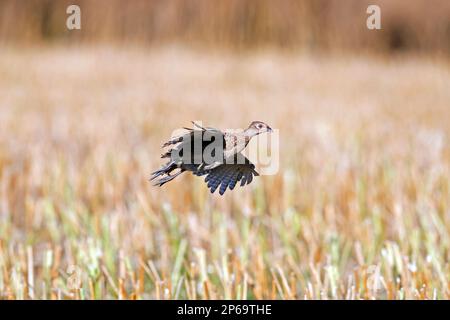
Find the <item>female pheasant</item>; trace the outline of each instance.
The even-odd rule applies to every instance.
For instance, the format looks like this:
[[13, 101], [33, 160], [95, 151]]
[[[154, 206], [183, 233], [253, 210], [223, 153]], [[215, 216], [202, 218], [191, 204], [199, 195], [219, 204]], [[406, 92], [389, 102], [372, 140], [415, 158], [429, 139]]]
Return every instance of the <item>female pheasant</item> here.
[[[195, 128], [183, 128], [189, 131], [185, 134], [175, 137], [164, 143], [162, 147], [175, 146], [162, 154], [161, 158], [169, 158], [170, 160], [160, 169], [153, 172], [150, 180], [158, 179], [154, 185], [161, 186], [172, 180], [185, 171], [191, 171], [194, 175], [201, 176], [206, 175], [205, 181], [212, 194], [220, 185], [219, 192], [222, 196], [227, 189], [233, 190], [236, 184], [240, 181], [241, 186], [248, 184], [253, 180], [253, 176], [259, 175], [255, 170], [255, 166], [241, 153], [253, 137], [262, 133], [273, 131], [266, 123], [259, 121], [253, 121], [247, 129], [238, 131], [223, 130], [223, 131], [209, 127], [205, 128], [193, 122]], [[180, 170], [171, 176], [171, 172], [176, 169]]]

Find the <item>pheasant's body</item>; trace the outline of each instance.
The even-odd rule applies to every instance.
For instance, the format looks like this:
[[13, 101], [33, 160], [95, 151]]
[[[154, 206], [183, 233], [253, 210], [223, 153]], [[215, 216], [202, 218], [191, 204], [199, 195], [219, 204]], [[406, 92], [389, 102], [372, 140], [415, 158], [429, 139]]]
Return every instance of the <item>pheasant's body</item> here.
[[[152, 173], [151, 180], [160, 177], [154, 184], [160, 186], [172, 180], [184, 171], [189, 171], [198, 176], [206, 175], [205, 182], [208, 182], [208, 188], [213, 192], [220, 186], [219, 193], [222, 195], [228, 187], [231, 191], [240, 180], [242, 186], [251, 182], [254, 176], [259, 174], [254, 170], [255, 166], [244, 156], [241, 153], [245, 148], [252, 137], [260, 133], [271, 131], [270, 127], [261, 122], [253, 122], [248, 129], [237, 131], [222, 131], [212, 128], [204, 128], [195, 124], [199, 129], [184, 128], [188, 130], [186, 134], [171, 139], [162, 146], [165, 147], [174, 145], [175, 146], [163, 154], [161, 158], [170, 158], [169, 162], [159, 170]], [[176, 169], [180, 170], [171, 176], [171, 172]]]
[[225, 144], [226, 148], [225, 154], [225, 158], [227, 158], [234, 155], [239, 153], [245, 149], [250, 140], [250, 137], [246, 136], [244, 131], [243, 130], [239, 132], [231, 131], [233, 132], [226, 132], [224, 133], [225, 139]]

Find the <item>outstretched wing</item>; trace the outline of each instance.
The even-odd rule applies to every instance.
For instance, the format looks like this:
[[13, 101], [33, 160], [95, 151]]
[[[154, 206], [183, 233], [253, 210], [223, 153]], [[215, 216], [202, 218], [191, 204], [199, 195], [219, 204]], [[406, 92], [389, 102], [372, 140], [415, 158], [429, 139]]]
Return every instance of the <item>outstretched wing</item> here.
[[219, 194], [223, 195], [227, 189], [233, 190], [237, 183], [240, 181], [240, 185], [243, 186], [252, 182], [254, 176], [259, 176], [255, 169], [255, 167], [246, 157], [239, 153], [235, 158], [235, 162], [230, 164], [223, 164], [213, 169], [203, 173], [197, 173], [197, 175], [202, 175], [206, 174], [205, 181], [212, 194], [213, 193], [219, 188]]
[[[187, 130], [187, 132], [181, 135], [174, 137], [173, 137], [162, 145], [163, 148], [168, 146], [177, 144], [184, 141], [191, 141], [193, 142], [195, 132], [198, 131], [204, 132], [208, 132], [212, 135], [214, 134], [218, 134], [223, 135], [223, 134], [220, 130], [210, 127], [203, 127], [196, 123], [192, 121], [194, 128], [183, 127], [183, 129]], [[204, 135], [200, 135], [201, 138]]]
[[176, 145], [160, 156], [163, 158], [169, 158], [186, 170], [193, 171], [202, 164], [202, 167], [210, 164], [214, 161], [223, 161], [224, 149], [225, 144], [224, 135], [220, 130], [208, 127], [206, 128], [202, 127], [195, 123], [192, 124], [196, 127], [201, 129], [189, 128], [184, 128], [188, 131], [182, 135], [172, 138], [162, 145], [165, 147], [172, 145]]

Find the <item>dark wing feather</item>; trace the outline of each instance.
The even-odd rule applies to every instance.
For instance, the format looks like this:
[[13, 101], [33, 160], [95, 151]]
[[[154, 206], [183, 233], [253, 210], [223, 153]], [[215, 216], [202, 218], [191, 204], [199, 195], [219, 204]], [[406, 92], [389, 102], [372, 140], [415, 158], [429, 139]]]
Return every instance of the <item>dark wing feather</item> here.
[[253, 178], [252, 172], [251, 171], [247, 173], [247, 184], [250, 184], [252, 182]]
[[244, 172], [243, 174], [240, 185], [241, 187], [245, 185], [247, 177], [247, 176]]
[[260, 175], [254, 170], [255, 167], [248, 159], [244, 157], [246, 161], [243, 163], [224, 164], [217, 167], [209, 171], [206, 176], [205, 181], [212, 194], [214, 193], [220, 185], [219, 194], [223, 195], [226, 191], [228, 187], [232, 191], [236, 185], [238, 181], [241, 181], [241, 187], [252, 182], [254, 176]]
[[233, 176], [235, 170], [234, 170], [232, 166], [225, 166], [225, 173], [222, 179], [222, 182], [219, 191], [220, 195], [223, 195], [230, 183]]
[[232, 173], [232, 177], [231, 175], [229, 186], [228, 186], [230, 190], [233, 190], [238, 180], [238, 178], [240, 171], [238, 170], [234, 170]]
[[207, 179], [209, 176], [208, 183], [208, 188], [210, 188], [211, 193], [214, 193], [215, 191], [221, 183], [225, 173], [225, 168], [222, 166], [220, 166], [216, 168], [218, 170], [214, 170], [215, 173], [211, 175], [212, 174], [208, 174]]

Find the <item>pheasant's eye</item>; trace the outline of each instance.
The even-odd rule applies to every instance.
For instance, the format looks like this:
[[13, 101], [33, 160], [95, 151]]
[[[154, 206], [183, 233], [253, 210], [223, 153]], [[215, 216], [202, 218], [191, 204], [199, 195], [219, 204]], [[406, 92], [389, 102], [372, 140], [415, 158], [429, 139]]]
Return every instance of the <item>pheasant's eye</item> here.
[[260, 124], [258, 125], [257, 126], [258, 129], [262, 129], [263, 126]]

